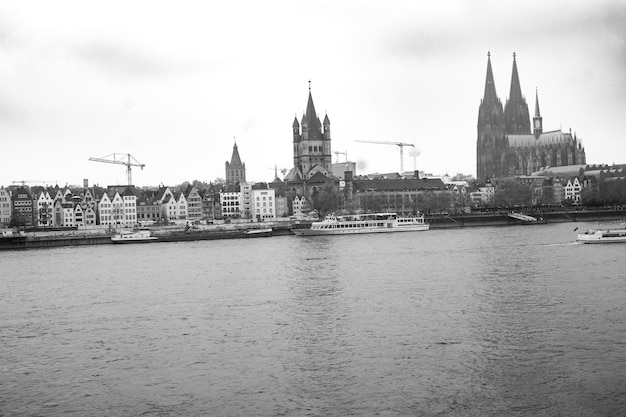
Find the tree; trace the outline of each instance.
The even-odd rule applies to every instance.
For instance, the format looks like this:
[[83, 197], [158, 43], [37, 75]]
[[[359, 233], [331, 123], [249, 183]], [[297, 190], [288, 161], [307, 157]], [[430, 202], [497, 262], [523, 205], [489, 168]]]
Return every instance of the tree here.
[[332, 182], [326, 182], [319, 189], [315, 188], [311, 196], [312, 208], [317, 211], [322, 219], [329, 213], [336, 211], [338, 206], [338, 193], [336, 188]]
[[494, 197], [494, 206], [511, 207], [519, 205], [524, 206], [530, 206], [532, 203], [532, 191], [531, 186], [520, 183], [515, 180], [504, 180], [503, 182], [499, 183], [495, 190]]
[[25, 217], [23, 213], [16, 209], [14, 209], [12, 213], [10, 225], [10, 227], [23, 227], [26, 225], [26, 221]]

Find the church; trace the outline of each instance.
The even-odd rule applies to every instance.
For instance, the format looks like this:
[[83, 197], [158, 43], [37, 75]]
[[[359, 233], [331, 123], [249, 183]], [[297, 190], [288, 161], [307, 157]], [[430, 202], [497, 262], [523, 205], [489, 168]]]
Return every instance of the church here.
[[515, 52], [513, 56], [513, 65], [509, 97], [503, 107], [497, 95], [492, 70], [490, 53], [489, 52], [484, 96], [479, 106], [477, 148], [477, 180], [482, 181], [490, 178], [523, 175], [528, 175], [547, 167], [586, 164], [585, 150], [576, 135], [560, 130], [544, 131], [537, 91], [535, 97], [535, 112], [531, 122], [528, 105], [521, 91]]

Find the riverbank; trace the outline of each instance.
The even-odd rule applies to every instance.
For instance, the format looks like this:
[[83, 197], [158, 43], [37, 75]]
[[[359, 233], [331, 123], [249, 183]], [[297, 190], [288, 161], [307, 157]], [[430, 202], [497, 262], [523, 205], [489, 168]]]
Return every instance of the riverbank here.
[[[102, 230], [96, 233], [92, 231], [72, 230], [71, 231], [41, 232], [26, 233], [24, 238], [0, 239], [0, 250], [17, 250], [71, 246], [111, 244], [111, 235]], [[536, 223], [526, 223], [508, 216], [508, 211], [495, 213], [426, 216], [426, 220], [430, 225], [430, 229], [440, 229], [474, 227], [503, 226], [511, 226]], [[574, 222], [606, 222], [626, 220], [626, 210], [601, 209], [599, 210], [584, 210], [534, 211], [524, 211], [524, 214], [544, 220], [536, 224]], [[240, 234], [226, 233], [228, 231], [234, 231], [235, 228], [216, 227], [213, 235], [210, 231], [203, 233], [202, 239], [187, 235], [174, 234], [166, 238], [167, 231], [155, 229], [152, 233], [161, 238], [154, 243], [179, 241], [235, 238], [247, 238], [242, 228]], [[292, 235], [291, 228], [293, 224], [282, 224], [272, 226], [273, 236]]]
[[[530, 224], [508, 216], [508, 212], [474, 214], [430, 216], [426, 216], [426, 220], [430, 225], [431, 229], [466, 227], [495, 226], [509, 226], [525, 224]], [[602, 209], [597, 210], [569, 210], [547, 211], [525, 211], [522, 213], [545, 221], [537, 224], [572, 222], [594, 222], [617, 221], [626, 219], [626, 210]]]

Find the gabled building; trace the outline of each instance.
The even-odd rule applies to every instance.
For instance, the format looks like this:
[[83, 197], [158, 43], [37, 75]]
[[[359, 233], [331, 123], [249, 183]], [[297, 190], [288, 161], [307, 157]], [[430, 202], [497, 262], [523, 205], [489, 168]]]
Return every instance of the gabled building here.
[[36, 217], [38, 226], [43, 227], [52, 226], [54, 221], [53, 216], [54, 201], [47, 190], [42, 190], [37, 197], [36, 205], [37, 205]]
[[576, 203], [579, 203], [581, 199], [580, 193], [583, 188], [577, 177], [573, 177], [575, 178], [568, 179], [564, 187], [564, 196], [566, 200], [570, 200]]

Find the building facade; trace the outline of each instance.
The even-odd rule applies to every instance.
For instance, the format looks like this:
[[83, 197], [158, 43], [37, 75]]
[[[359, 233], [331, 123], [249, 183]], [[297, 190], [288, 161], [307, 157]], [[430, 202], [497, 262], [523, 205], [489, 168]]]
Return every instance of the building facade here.
[[11, 195], [9, 191], [2, 186], [0, 186], [0, 226], [8, 226], [11, 221], [12, 210]]
[[479, 107], [477, 149], [477, 179], [481, 182], [488, 178], [521, 175], [528, 175], [544, 167], [573, 165], [586, 163], [585, 151], [580, 140], [573, 134], [557, 130], [544, 132], [543, 119], [540, 113], [538, 92], [535, 96], [535, 112], [531, 122], [528, 106], [521, 90], [515, 54], [513, 54], [513, 66], [509, 96], [504, 107], [497, 95], [489, 53], [484, 95]]

